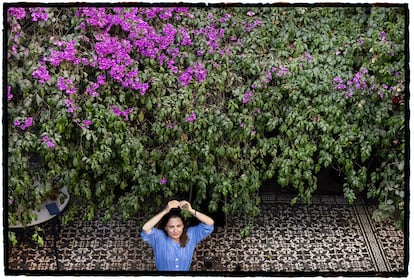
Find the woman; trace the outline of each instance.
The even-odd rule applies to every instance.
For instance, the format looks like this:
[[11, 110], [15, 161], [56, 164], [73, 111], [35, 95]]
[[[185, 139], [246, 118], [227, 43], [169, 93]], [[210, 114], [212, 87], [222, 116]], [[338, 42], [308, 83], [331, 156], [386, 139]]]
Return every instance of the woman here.
[[[191, 265], [193, 253], [195, 248], [198, 243], [212, 233], [214, 226], [214, 220], [208, 216], [193, 209], [188, 201], [181, 201], [173, 200], [168, 202], [166, 208], [145, 223], [142, 229], [141, 236], [153, 249], [155, 258], [156, 268], [161, 271], [189, 271]], [[196, 226], [186, 228], [183, 219], [179, 213], [181, 208], [190, 212], [196, 218], [201, 222]], [[154, 227], [164, 218], [167, 221], [163, 231]], [[170, 211], [175, 209], [179, 211]]]

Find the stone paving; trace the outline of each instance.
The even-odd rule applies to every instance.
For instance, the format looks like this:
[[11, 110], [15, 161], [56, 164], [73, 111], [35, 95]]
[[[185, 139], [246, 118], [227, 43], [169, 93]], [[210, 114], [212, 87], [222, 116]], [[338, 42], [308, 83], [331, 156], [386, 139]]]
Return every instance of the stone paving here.
[[[261, 214], [256, 219], [250, 237], [240, 238], [240, 231], [246, 224], [241, 216], [228, 217], [226, 226], [217, 226], [212, 234], [198, 245], [194, 255], [190, 274], [195, 275], [367, 275], [405, 276], [407, 272], [407, 256], [405, 232], [397, 229], [391, 221], [376, 225], [371, 219], [372, 208], [359, 199], [354, 205], [350, 205], [340, 196], [317, 195], [312, 205], [298, 204], [290, 205], [288, 195], [279, 195], [262, 204]], [[46, 244], [42, 247], [27, 241], [19, 242], [16, 247], [7, 247], [6, 274], [29, 274], [100, 275], [109, 273], [135, 275], [158, 275], [155, 269], [152, 250], [140, 237], [140, 218], [122, 222], [118, 217], [107, 223], [103, 223], [99, 217], [89, 222], [78, 219], [62, 227], [56, 242], [56, 256], [53, 244], [53, 236], [46, 228], [45, 232]]]

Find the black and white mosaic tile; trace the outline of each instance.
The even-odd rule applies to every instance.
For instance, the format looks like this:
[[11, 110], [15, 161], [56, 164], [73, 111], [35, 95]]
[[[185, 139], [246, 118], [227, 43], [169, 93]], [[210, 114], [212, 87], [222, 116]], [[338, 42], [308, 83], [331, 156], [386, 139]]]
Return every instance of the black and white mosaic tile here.
[[[406, 256], [404, 232], [395, 228], [391, 221], [375, 225], [370, 218], [371, 209], [359, 200], [353, 205], [348, 205], [342, 197], [324, 196], [316, 196], [312, 205], [298, 204], [291, 206], [289, 196], [279, 195], [262, 204], [261, 215], [256, 218], [250, 237], [240, 238], [240, 230], [246, 225], [243, 217], [229, 217], [224, 227], [216, 227], [212, 235], [199, 244], [193, 257], [192, 272], [223, 274], [242, 273], [292, 273], [340, 274], [355, 273], [390, 274], [405, 275]], [[88, 222], [79, 219], [61, 227], [56, 243], [58, 255], [57, 260], [53, 248], [53, 236], [45, 230], [46, 243], [44, 247], [28, 242], [21, 241], [15, 246], [8, 246], [6, 265], [6, 272], [17, 274], [21, 272], [55, 272], [58, 268], [61, 273], [66, 274], [87, 272], [91, 274], [106, 272], [128, 272], [142, 274], [155, 271], [152, 249], [140, 239], [139, 218], [124, 223], [117, 218], [107, 223], [102, 222], [99, 215], [95, 220]]]

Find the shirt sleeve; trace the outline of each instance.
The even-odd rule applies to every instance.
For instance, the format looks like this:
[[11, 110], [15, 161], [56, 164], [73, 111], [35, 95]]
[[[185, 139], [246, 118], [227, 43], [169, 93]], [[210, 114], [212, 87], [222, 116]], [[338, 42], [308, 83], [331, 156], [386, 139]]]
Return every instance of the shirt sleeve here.
[[148, 233], [147, 233], [143, 230], [142, 229], [141, 236], [143, 240], [143, 241], [147, 243], [153, 247], [155, 246], [156, 241], [163, 233], [162, 231], [156, 228], [152, 228], [150, 232]]
[[214, 224], [212, 225], [208, 225], [203, 223], [199, 223], [197, 226], [191, 227], [187, 230], [192, 233], [191, 234], [195, 241], [197, 243], [204, 239], [212, 233], [214, 229]]

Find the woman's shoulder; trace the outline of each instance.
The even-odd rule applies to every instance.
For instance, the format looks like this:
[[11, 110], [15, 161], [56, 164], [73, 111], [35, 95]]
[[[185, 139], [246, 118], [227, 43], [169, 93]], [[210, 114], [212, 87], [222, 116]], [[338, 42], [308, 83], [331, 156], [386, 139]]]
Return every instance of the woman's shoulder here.
[[214, 229], [214, 225], [208, 225], [201, 222], [196, 225], [192, 226], [190, 226], [187, 231], [188, 232], [192, 232], [202, 230], [212, 231]]

